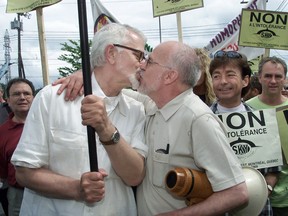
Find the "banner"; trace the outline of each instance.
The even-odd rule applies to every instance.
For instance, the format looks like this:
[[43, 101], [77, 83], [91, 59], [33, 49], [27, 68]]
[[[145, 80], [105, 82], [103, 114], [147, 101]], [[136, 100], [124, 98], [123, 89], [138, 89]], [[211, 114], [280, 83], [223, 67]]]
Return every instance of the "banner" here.
[[[255, 58], [263, 54], [264, 54], [265, 50], [264, 48], [259, 48], [243, 47], [238, 45], [238, 39], [241, 21], [241, 14], [238, 15], [238, 16], [234, 18], [231, 22], [229, 22], [227, 26], [215, 36], [210, 41], [208, 45], [204, 47], [207, 50], [211, 57], [212, 57], [215, 52], [219, 50], [229, 51], [230, 50], [236, 51], [246, 55], [249, 61], [250, 60]], [[264, 0], [250, 0], [247, 6], [248, 9], [261, 10], [265, 10], [266, 8], [266, 1]]]
[[181, 12], [189, 10], [198, 8], [203, 7], [203, 0], [154, 0], [152, 1], [153, 7], [153, 17], [155, 17], [170, 14], [178, 12]]
[[287, 134], [288, 128], [288, 106], [284, 106], [282, 107], [276, 108], [277, 114], [277, 118], [279, 130], [281, 143], [284, 156], [285, 156], [286, 163], [288, 163], [288, 132]]
[[252, 10], [242, 9], [242, 16], [240, 30], [239, 41], [239, 45], [243, 46], [254, 47], [259, 47], [271, 49], [277, 49], [288, 50], [288, 30], [287, 26], [288, 22], [288, 13], [258, 10]]
[[22, 13], [29, 12], [36, 9], [38, 7], [43, 7], [58, 3], [59, 2], [62, 0], [7, 0], [7, 4], [6, 11], [8, 13]]
[[266, 109], [264, 110], [259, 110], [251, 112], [233, 113], [227, 113], [219, 114], [218, 116], [225, 126], [227, 131], [227, 136], [231, 147], [233, 151], [241, 162], [241, 166], [249, 166], [257, 169], [276, 166], [279, 166], [283, 164], [281, 144], [278, 126], [278, 123], [276, 117], [276, 109]]
[[[92, 13], [94, 21], [94, 33], [95, 33], [103, 26], [107, 24], [115, 22], [116, 23], [120, 23], [102, 4], [99, 0], [90, 0], [91, 4]], [[149, 54], [153, 49], [151, 46], [146, 43], [144, 48], [146, 52], [146, 54]]]
[[109, 23], [115, 22], [116, 23], [120, 23], [102, 4], [99, 0], [90, 0], [91, 4], [92, 13], [94, 21], [94, 33], [95, 33], [103, 26]]

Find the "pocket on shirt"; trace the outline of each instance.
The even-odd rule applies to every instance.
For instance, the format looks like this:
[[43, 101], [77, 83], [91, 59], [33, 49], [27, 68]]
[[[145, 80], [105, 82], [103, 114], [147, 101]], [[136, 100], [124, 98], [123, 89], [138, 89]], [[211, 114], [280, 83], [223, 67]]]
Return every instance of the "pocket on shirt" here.
[[55, 143], [55, 145], [60, 145], [64, 147], [62, 148], [71, 148], [75, 149], [80, 148], [87, 148], [88, 145], [86, 139], [87, 141], [87, 137], [86, 134], [72, 132], [58, 129], [59, 130], [51, 130], [52, 136], [52, 143]]
[[169, 170], [169, 154], [160, 153], [154, 152], [153, 157], [153, 168], [152, 179], [153, 183], [155, 186], [165, 188], [165, 177]]
[[88, 146], [87, 142], [86, 135], [79, 133], [73, 133], [63, 130], [51, 130], [52, 136], [49, 148], [49, 168], [55, 172], [60, 173], [63, 175], [72, 177], [73, 178], [80, 178], [81, 174], [88, 171], [89, 169]]

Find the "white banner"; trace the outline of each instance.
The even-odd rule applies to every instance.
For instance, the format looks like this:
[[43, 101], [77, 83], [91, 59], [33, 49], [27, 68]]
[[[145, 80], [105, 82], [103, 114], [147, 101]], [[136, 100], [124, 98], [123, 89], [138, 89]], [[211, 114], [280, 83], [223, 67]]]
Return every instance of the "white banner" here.
[[[230, 50], [239, 52], [246, 55], [248, 59], [249, 60], [253, 59], [265, 53], [265, 49], [263, 48], [255, 48], [238, 46], [238, 39], [240, 30], [241, 20], [241, 13], [238, 13], [240, 14], [236, 17], [230, 22], [229, 22], [227, 26], [215, 36], [210, 41], [208, 45], [204, 47], [209, 53], [212, 57], [215, 52], [219, 50], [230, 51]], [[265, 10], [266, 8], [266, 0], [249, 0], [251, 1], [247, 4], [246, 8], [256, 10]]]
[[[109, 23], [115, 22], [116, 23], [120, 23], [102, 4], [99, 0], [90, 0], [91, 3], [92, 13], [94, 21], [94, 34], [98, 30], [103, 26]], [[144, 48], [147, 54], [149, 54], [153, 49], [151, 46], [146, 43]]]
[[283, 165], [282, 153], [280, 137], [278, 128], [278, 124], [276, 116], [276, 109], [266, 109], [264, 110], [259, 110], [251, 112], [233, 113], [227, 113], [219, 114], [218, 116], [224, 124], [226, 128], [227, 132], [227, 136], [231, 147], [234, 152], [241, 162], [241, 166], [249, 166], [257, 169], [276, 166]]

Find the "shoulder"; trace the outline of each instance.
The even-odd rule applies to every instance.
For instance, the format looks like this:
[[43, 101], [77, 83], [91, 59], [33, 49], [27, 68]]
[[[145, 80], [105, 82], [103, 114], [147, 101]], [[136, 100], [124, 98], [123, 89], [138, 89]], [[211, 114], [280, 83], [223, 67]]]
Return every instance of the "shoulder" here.
[[33, 101], [33, 103], [37, 101], [41, 101], [49, 103], [51, 101], [52, 101], [56, 100], [60, 102], [60, 101], [64, 101], [65, 91], [61, 93], [63, 94], [58, 95], [57, 92], [60, 87], [60, 85], [52, 86], [53, 85], [48, 85], [44, 87], [38, 92]]
[[248, 103], [244, 102], [241, 103], [244, 105], [246, 111], [253, 111], [254, 110], [253, 107], [251, 107]]
[[255, 103], [259, 101], [259, 99], [258, 95], [252, 98], [247, 101], [245, 101], [246, 104], [250, 106]]
[[210, 108], [196, 95], [194, 93], [187, 95], [184, 102], [184, 107], [187, 112], [190, 113], [191, 117], [196, 118], [198, 118], [204, 115], [214, 115]]
[[144, 107], [143, 103], [131, 97], [124, 94], [121, 94], [120, 97], [120, 104], [121, 108], [125, 108], [128, 112], [132, 110], [136, 110], [140, 111], [144, 113]]

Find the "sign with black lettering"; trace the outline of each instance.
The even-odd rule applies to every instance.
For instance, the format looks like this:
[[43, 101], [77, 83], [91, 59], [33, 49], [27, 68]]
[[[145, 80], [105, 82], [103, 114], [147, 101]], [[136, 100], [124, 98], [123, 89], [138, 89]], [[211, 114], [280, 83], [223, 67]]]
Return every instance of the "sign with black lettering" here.
[[241, 23], [238, 43], [242, 46], [253, 47], [260, 47], [264, 48], [277, 49], [288, 50], [288, 16], [287, 12], [266, 11], [260, 10], [254, 10], [242, 9], [241, 19]]
[[286, 163], [288, 163], [288, 106], [284, 106], [282, 107], [276, 108], [276, 113], [278, 125], [280, 137], [282, 149], [284, 155], [286, 160]]
[[280, 139], [275, 109], [267, 109], [265, 110], [259, 110], [251, 112], [233, 113], [223, 113], [218, 115], [218, 116], [225, 126], [227, 131], [227, 136], [231, 147], [234, 152], [241, 162], [241, 166], [249, 166], [257, 169], [269, 167], [283, 165]]
[[198, 8], [203, 7], [203, 0], [154, 0], [152, 1], [153, 5], [153, 16], [155, 17], [170, 14], [178, 12], [181, 12], [189, 10]]

